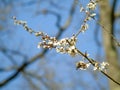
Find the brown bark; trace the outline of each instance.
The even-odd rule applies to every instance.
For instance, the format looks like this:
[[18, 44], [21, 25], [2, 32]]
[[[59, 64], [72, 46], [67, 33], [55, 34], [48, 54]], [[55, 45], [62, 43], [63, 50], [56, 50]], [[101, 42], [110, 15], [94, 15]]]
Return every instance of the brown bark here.
[[[109, 0], [103, 0], [99, 2], [100, 10], [100, 20], [101, 24], [106, 28], [102, 28], [103, 40], [103, 44], [106, 56], [106, 59], [109, 64], [110, 64], [108, 74], [109, 72], [109, 75], [119, 82], [120, 82], [120, 69], [118, 63], [118, 54], [116, 49], [115, 46], [113, 38], [111, 37], [111, 33], [112, 35], [114, 31], [113, 28], [114, 30], [113, 25], [114, 23], [111, 17], [112, 13], [113, 13], [111, 8], [109, 4]], [[120, 86], [116, 84], [110, 80], [109, 79], [110, 89], [111, 90], [120, 90]]]

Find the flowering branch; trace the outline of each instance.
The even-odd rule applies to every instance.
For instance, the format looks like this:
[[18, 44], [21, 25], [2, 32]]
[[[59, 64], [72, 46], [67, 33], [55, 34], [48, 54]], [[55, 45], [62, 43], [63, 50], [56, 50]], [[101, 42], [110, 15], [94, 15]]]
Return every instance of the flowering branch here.
[[[42, 49], [44, 50], [40, 53], [34, 56], [29, 60], [25, 60], [27, 61], [25, 62], [19, 67], [15, 70], [15, 73], [14, 73], [4, 80], [5, 81], [0, 82], [0, 87], [2, 87], [10, 82], [17, 77], [20, 73], [20, 72], [24, 71], [25, 68], [30, 65], [34, 62], [38, 60], [40, 58], [44, 57], [48, 51], [48, 49]], [[61, 16], [55, 13], [51, 13], [54, 14], [57, 18], [56, 26], [57, 26], [59, 30], [55, 37], [57, 39], [61, 38], [60, 37], [67, 28], [69, 27], [72, 20], [73, 14], [74, 16], [75, 6], [76, 5], [75, 0], [72, 6], [72, 9], [71, 7], [69, 14], [70, 12], [68, 19], [67, 19], [65, 24], [62, 26], [60, 26]], [[23, 26], [25, 30], [32, 34], [37, 35], [35, 36], [40, 36], [42, 32], [35, 32], [31, 27], [30, 29], [27, 25], [27, 22], [26, 21], [18, 20], [17, 21], [16, 17], [13, 17], [14, 23], [14, 24], [21, 25]], [[46, 36], [44, 32], [42, 37], [45, 37], [43, 36], [47, 37]], [[4, 70], [2, 69], [1, 69], [2, 71]]]
[[[120, 83], [115, 80], [110, 76], [106, 73], [106, 69], [109, 64], [106, 62], [104, 62], [100, 63], [93, 59], [88, 57], [88, 55], [86, 52], [85, 54], [81, 52], [81, 51], [76, 48], [77, 37], [81, 32], [85, 32], [88, 28], [87, 20], [88, 21], [92, 19], [96, 20], [94, 19], [96, 18], [94, 18], [96, 14], [94, 12], [95, 9], [98, 1], [90, 0], [89, 4], [88, 4], [86, 9], [85, 9], [81, 6], [80, 12], [81, 11], [82, 13], [82, 11], [86, 13], [86, 18], [84, 20], [83, 24], [81, 26], [80, 30], [74, 35], [71, 36], [73, 37], [65, 38], [59, 40], [55, 37], [51, 37], [45, 33], [43, 32], [37, 32], [33, 30], [27, 26], [27, 22], [21, 20], [17, 20], [16, 17], [13, 17], [14, 23], [17, 25], [22, 25], [26, 31], [28, 31], [30, 33], [35, 35], [36, 36], [40, 36], [41, 38], [41, 42], [38, 43], [38, 48], [43, 47], [41, 48], [49, 49], [53, 49], [53, 47], [56, 51], [56, 52], [64, 54], [65, 53], [70, 55], [73, 56], [79, 55], [85, 58], [88, 62], [86, 64], [84, 61], [80, 61], [76, 63], [76, 69], [86, 70], [91, 65], [93, 66], [93, 70], [97, 70], [104, 74], [104, 75], [117, 84], [120, 85]], [[97, 22], [101, 26], [103, 27], [102, 24]], [[117, 40], [114, 38], [113, 38], [113, 39]]]
[[88, 63], [87, 63], [80, 61], [76, 63], [76, 68], [78, 69], [85, 70], [91, 65], [93, 65], [93, 70], [98, 70], [102, 73], [107, 77], [117, 84], [120, 85], [120, 83], [115, 80], [110, 76], [106, 73], [105, 72], [107, 71], [105, 71], [107, 67], [109, 64], [105, 62], [100, 63], [95, 60], [92, 59], [88, 57], [88, 55], [86, 52], [85, 54], [81, 52], [81, 51], [76, 48], [76, 45], [77, 39], [74, 35], [70, 38], [64, 38], [60, 40], [58, 40], [54, 37], [51, 37], [43, 32], [36, 32], [27, 26], [26, 22], [24, 21], [16, 20], [15, 16], [14, 18], [13, 16], [14, 22], [14, 23], [18, 25], [22, 25], [24, 28], [26, 30], [31, 33], [34, 33], [35, 36], [41, 36], [41, 40], [43, 41], [38, 43], [38, 48], [42, 47], [45, 48], [50, 49], [55, 48], [57, 52], [62, 53], [66, 53], [72, 56], [78, 55], [78, 54], [85, 58], [87, 61], [88, 59]]
[[76, 51], [85, 58], [95, 67], [102, 73], [111, 80], [117, 84], [120, 85], [120, 83], [115, 80], [110, 76], [106, 73], [104, 72], [106, 71], [101, 70], [106, 67], [107, 64], [108, 66], [108, 63], [104, 63], [100, 65], [102, 65], [102, 68], [101, 68], [97, 65], [100, 64], [96, 61], [88, 57], [86, 53], [85, 54], [78, 50]]
[[90, 2], [88, 3], [86, 8], [84, 8], [81, 4], [80, 7], [80, 12], [84, 12], [86, 14], [86, 18], [84, 20], [82, 25], [81, 26], [80, 30], [76, 33], [75, 37], [77, 37], [81, 32], [85, 32], [88, 28], [89, 27], [87, 23], [89, 21], [92, 19], [103, 28], [106, 33], [107, 31], [107, 34], [111, 34], [110, 35], [115, 42], [117, 47], [118, 45], [120, 48], [120, 42], [115, 38], [113, 34], [108, 31], [101, 22], [100, 22], [95, 19], [96, 13], [94, 13], [94, 9], [95, 10], [98, 3], [99, 2], [102, 0], [90, 0]]

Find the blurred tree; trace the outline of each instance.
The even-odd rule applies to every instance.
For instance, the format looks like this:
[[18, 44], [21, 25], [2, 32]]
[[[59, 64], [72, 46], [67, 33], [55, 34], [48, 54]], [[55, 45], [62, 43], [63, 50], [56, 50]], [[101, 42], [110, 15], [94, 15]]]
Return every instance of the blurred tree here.
[[[120, 67], [118, 55], [118, 51], [116, 45], [116, 43], [114, 39], [115, 35], [115, 24], [118, 24], [116, 23], [115, 22], [117, 18], [115, 17], [116, 13], [119, 13], [117, 12], [116, 11], [117, 3], [119, 3], [119, 0], [113, 0], [111, 4], [110, 1], [111, 0], [101, 0], [99, 4], [100, 6], [100, 21], [104, 27], [102, 31], [103, 33], [102, 32], [103, 36], [103, 43], [105, 51], [106, 59], [109, 63], [110, 65], [109, 70], [109, 74], [119, 82], [120, 82]], [[110, 90], [120, 90], [120, 86], [117, 85], [110, 80], [109, 79], [110, 85]]]

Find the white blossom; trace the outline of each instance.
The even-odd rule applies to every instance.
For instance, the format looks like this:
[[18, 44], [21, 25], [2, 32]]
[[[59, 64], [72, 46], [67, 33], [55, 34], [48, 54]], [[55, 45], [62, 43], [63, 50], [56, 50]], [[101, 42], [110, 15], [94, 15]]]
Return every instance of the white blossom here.
[[80, 12], [84, 11], [84, 9], [81, 5], [80, 10]]
[[102, 70], [104, 70], [108, 68], [106, 67], [110, 65], [106, 62], [102, 62], [100, 65], [99, 69]]
[[81, 26], [81, 31], [84, 32], [88, 29], [88, 24], [86, 23], [82, 25]]
[[91, 15], [90, 13], [90, 17], [95, 17], [96, 15], [96, 13], [92, 13]]
[[64, 38], [58, 41], [56, 41], [58, 42], [53, 45], [56, 45], [56, 51], [60, 53], [66, 53], [72, 55], [70, 56], [75, 56], [77, 53], [76, 46], [75, 48], [76, 42], [77, 39], [73, 36], [70, 38]]
[[87, 8], [89, 8], [91, 10], [95, 10], [96, 6], [96, 2], [92, 1], [91, 2], [87, 4]]
[[99, 68], [95, 67], [93, 69], [94, 71], [98, 69]]
[[103, 63], [95, 63], [93, 70], [104, 70], [108, 68], [106, 67], [110, 65], [106, 62], [101, 62]]
[[76, 69], [84, 70], [88, 69], [91, 64], [92, 63], [86, 63], [82, 61], [80, 61], [76, 63]]

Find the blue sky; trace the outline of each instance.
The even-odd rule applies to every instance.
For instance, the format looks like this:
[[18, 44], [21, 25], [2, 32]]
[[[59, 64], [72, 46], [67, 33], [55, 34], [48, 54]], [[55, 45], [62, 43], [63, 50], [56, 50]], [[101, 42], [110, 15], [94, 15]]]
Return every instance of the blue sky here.
[[[71, 57], [72, 56], [56, 53], [55, 49], [48, 52], [48, 53], [45, 57], [39, 60], [28, 67], [27, 70], [34, 71], [32, 72], [36, 71], [39, 74], [45, 79], [44, 74], [46, 73], [52, 75], [50, 74], [54, 74], [53, 78], [56, 83], [64, 84], [64, 90], [75, 90], [91, 90], [95, 89], [96, 90], [100, 90], [99, 83], [106, 88], [106, 85], [105, 85], [99, 81], [104, 81], [107, 83], [106, 78], [105, 80], [106, 77], [97, 72], [94, 73], [92, 70], [84, 71], [76, 70], [75, 67], [75, 62], [81, 59], [81, 56]], [[63, 7], [63, 9], [56, 9], [49, 4], [48, 1], [50, 0], [47, 0], [40, 4], [38, 3], [27, 5], [21, 4], [24, 2], [28, 2], [31, 0], [20, 0], [22, 1], [18, 1], [14, 2], [14, 8], [12, 12], [13, 13], [9, 13], [9, 17], [14, 16], [16, 16], [18, 20], [23, 20], [27, 21], [28, 25], [28, 26], [37, 31], [41, 30], [47, 33], [48, 35], [55, 36], [58, 30], [56, 26], [55, 25], [56, 21], [56, 17], [52, 15], [46, 15], [40, 14], [38, 15], [34, 14], [38, 11], [43, 9], [44, 8], [48, 8], [46, 9], [54, 11], [58, 13], [62, 16], [62, 18], [61, 24], [62, 26], [65, 22], [68, 16], [70, 8], [73, 2], [73, 0], [66, 0], [63, 2], [59, 1], [61, 0], [56, 1], [54, 0], [55, 3], [59, 2], [59, 5]], [[35, 36], [30, 34], [23, 29], [22, 26], [14, 26], [13, 21], [10, 17], [8, 21], [9, 21], [10, 27], [2, 37], [7, 48], [19, 51], [26, 55], [30, 58], [39, 53], [42, 50], [37, 48], [37, 45], [40, 40], [40, 38], [36, 38]], [[90, 55], [90, 57], [94, 58], [95, 59], [100, 58], [104, 59], [103, 48], [96, 46], [96, 44], [94, 38], [95, 32], [94, 34], [95, 29], [95, 25], [96, 25], [94, 21], [90, 21], [89, 23], [88, 21], [89, 27], [89, 28], [85, 33], [81, 34], [78, 36], [78, 40], [77, 47], [83, 52], [87, 51]], [[71, 37], [73, 33], [75, 33], [78, 31], [83, 19], [85, 18], [83, 14], [79, 12], [79, 4], [78, 4], [71, 24], [69, 28], [65, 31], [61, 37], [62, 38], [67, 37]], [[21, 90], [22, 88], [26, 88], [26, 90], [29, 90], [29, 86], [25, 80], [23, 75], [21, 73], [17, 78], [11, 82], [6, 86], [0, 89], [1, 90]], [[0, 54], [0, 56], [6, 61], [3, 61], [4, 65], [0, 65], [0, 67], [5, 67], [11, 65], [11, 63], [6, 59], [4, 55]], [[24, 62], [22, 58], [18, 56], [14, 56], [18, 66], [19, 66]], [[7, 73], [2, 73], [0, 76], [1, 77], [3, 78], [10, 75]], [[99, 31], [99, 39], [101, 39], [101, 31]], [[86, 2], [84, 1], [81, 2], [83, 5], [87, 3], [88, 0]], [[98, 57], [97, 54], [99, 51], [100, 55]], [[46, 89], [47, 90], [43, 84], [42, 88]], [[8, 32], [9, 32], [11, 33], [9, 35]], [[0, 60], [1, 63], [2, 61], [3, 60]], [[96, 80], [95, 78], [96, 75]], [[22, 84], [25, 83], [27, 84]]]

